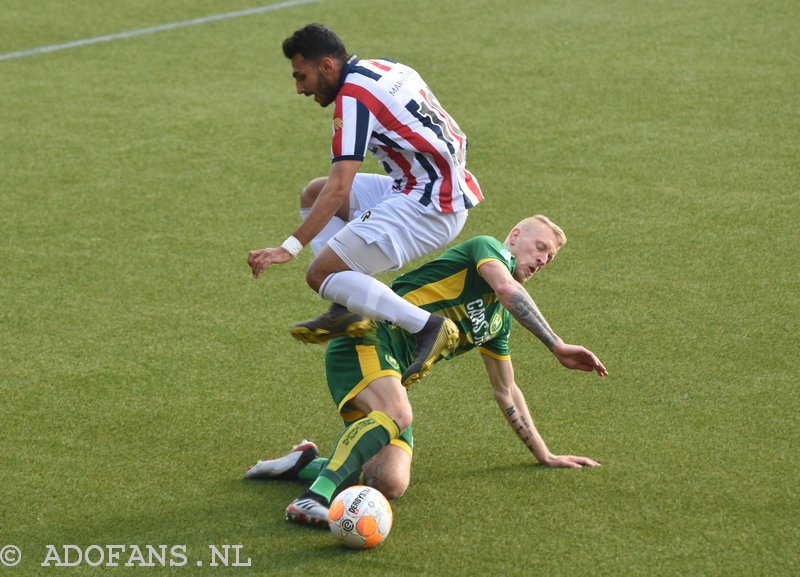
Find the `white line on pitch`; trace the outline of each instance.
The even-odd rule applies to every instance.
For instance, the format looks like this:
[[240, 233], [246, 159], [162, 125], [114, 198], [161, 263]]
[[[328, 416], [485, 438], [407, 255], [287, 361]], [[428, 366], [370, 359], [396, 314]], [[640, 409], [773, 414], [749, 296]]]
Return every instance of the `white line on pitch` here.
[[263, 6], [245, 10], [203, 17], [186, 21], [165, 24], [114, 34], [95, 37], [59, 44], [41, 47], [15, 52], [0, 54], [0, 61], [26, 57], [78, 47], [120, 40], [149, 34], [219, 21], [248, 16], [320, 1], [321, 0], [288, 0], [281, 3]]

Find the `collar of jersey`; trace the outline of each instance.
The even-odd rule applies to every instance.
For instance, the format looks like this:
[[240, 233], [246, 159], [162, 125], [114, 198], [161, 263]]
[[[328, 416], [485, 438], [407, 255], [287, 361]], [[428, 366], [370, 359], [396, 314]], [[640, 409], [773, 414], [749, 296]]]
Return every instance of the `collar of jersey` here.
[[352, 54], [346, 61], [343, 66], [342, 72], [339, 85], [340, 90], [345, 82], [347, 77], [352, 71], [354, 67], [358, 64], [359, 60], [358, 56], [356, 54]]

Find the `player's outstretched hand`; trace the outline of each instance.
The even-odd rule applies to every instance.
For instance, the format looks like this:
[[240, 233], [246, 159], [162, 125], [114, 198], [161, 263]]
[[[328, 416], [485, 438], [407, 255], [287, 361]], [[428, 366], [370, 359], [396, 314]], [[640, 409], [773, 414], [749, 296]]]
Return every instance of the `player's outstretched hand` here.
[[266, 248], [258, 250], [254, 250], [249, 252], [247, 260], [252, 272], [254, 278], [258, 278], [262, 272], [274, 264], [280, 264], [285, 263], [293, 259], [293, 255], [280, 246], [276, 248]]
[[571, 468], [594, 467], [600, 466], [600, 463], [586, 457], [570, 455], [551, 455], [551, 457], [541, 464], [549, 467], [558, 468]]
[[553, 347], [553, 352], [563, 366], [570, 369], [590, 372], [595, 371], [600, 376], [608, 376], [608, 371], [595, 354], [583, 347], [559, 342]]

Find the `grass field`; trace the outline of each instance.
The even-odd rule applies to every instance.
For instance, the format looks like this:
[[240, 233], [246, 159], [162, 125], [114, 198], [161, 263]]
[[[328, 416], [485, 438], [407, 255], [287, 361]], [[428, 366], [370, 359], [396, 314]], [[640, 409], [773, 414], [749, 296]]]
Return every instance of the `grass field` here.
[[[323, 0], [254, 15], [0, 62], [0, 546], [19, 546], [23, 561], [0, 575], [298, 575], [787, 576], [800, 574], [800, 476], [794, 457], [800, 428], [797, 357], [800, 301], [797, 223], [800, 219], [800, 4], [791, 0], [536, 2]], [[327, 534], [285, 525], [282, 509], [303, 487], [293, 483], [242, 482], [244, 467], [307, 436], [329, 451], [340, 426], [323, 381], [322, 349], [295, 344], [285, 328], [325, 307], [303, 281], [310, 254], [253, 282], [245, 261], [248, 250], [279, 243], [293, 230], [301, 185], [328, 170], [330, 112], [297, 95], [279, 42], [309, 21], [326, 22], [361, 56], [388, 56], [416, 67], [470, 138], [470, 163], [488, 199], [472, 213], [462, 236], [505, 233], [520, 217], [541, 211], [563, 226], [570, 240], [558, 259], [528, 287], [559, 335], [596, 351], [612, 374], [605, 380], [564, 370], [535, 339], [518, 327], [511, 336], [517, 380], [552, 451], [587, 455], [604, 463], [600, 469], [569, 471], [538, 468], [497, 411], [478, 354], [441, 366], [413, 391], [416, 450], [411, 489], [395, 506], [395, 527], [380, 549], [362, 553], [344, 552]], [[252, 8], [257, 0], [116, 0], [112, 3], [4, 0], [0, 22], [0, 54]], [[182, 567], [41, 567], [49, 545], [185, 544], [189, 561]], [[210, 545], [240, 544], [250, 567], [208, 567]]]

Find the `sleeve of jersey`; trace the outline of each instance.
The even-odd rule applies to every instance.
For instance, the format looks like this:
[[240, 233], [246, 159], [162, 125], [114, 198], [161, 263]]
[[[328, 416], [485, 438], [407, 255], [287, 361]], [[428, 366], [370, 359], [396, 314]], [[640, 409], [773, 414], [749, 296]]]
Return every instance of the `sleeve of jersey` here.
[[373, 130], [376, 120], [365, 104], [350, 96], [344, 96], [340, 94], [335, 101], [333, 128], [333, 136], [331, 150], [332, 163], [344, 160], [355, 160], [364, 161], [370, 136]]
[[479, 236], [466, 241], [471, 244], [471, 256], [475, 265], [476, 271], [484, 263], [490, 260], [496, 260], [504, 264], [511, 271], [511, 255], [505, 245], [493, 237], [485, 236]]

